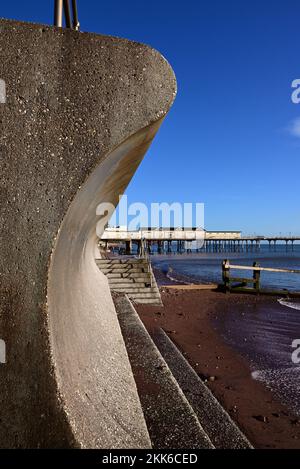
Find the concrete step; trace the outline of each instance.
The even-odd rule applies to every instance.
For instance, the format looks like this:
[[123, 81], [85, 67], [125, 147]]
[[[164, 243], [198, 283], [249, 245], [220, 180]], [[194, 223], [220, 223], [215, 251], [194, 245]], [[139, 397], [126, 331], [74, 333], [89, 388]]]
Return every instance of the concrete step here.
[[124, 292], [124, 293], [133, 291], [134, 290], [145, 291], [146, 293], [149, 292], [154, 292], [158, 295], [160, 295], [159, 289], [158, 291], [156, 287], [145, 286], [144, 284], [136, 284], [132, 283], [134, 284], [109, 284], [111, 290], [115, 290], [117, 289], [120, 291]]
[[100, 271], [104, 274], [106, 275], [113, 272], [114, 271], [110, 268], [100, 268]]
[[127, 259], [126, 259], [122, 262], [127, 262], [137, 264], [143, 264], [148, 262], [144, 259], [140, 258], [129, 258]]
[[147, 290], [145, 289], [141, 292], [137, 293], [129, 294], [129, 296], [135, 299], [142, 298], [140, 299], [156, 298], [160, 298], [159, 294], [155, 292], [147, 292]]
[[95, 259], [96, 263], [100, 265], [104, 265], [108, 264], [115, 265], [127, 264], [138, 265], [147, 263], [148, 262], [143, 259]]
[[212, 449], [213, 445], [199, 422], [197, 417], [176, 381], [169, 368], [149, 335], [131, 303], [126, 296], [114, 298], [120, 324], [134, 376], [139, 378], [136, 381], [140, 399], [152, 444], [153, 449], [194, 449], [199, 448]]
[[[107, 276], [111, 290], [126, 293], [141, 293], [144, 288], [147, 294], [150, 288], [156, 287], [154, 301], [158, 305], [157, 298], [159, 298], [159, 304], [161, 304], [160, 293], [157, 287], [155, 279], [149, 268], [149, 262], [144, 259], [96, 259], [96, 262], [101, 272]], [[149, 303], [152, 298], [145, 297], [144, 299]]]
[[251, 444], [209, 389], [197, 374], [176, 346], [162, 329], [158, 329], [153, 335], [153, 339], [160, 352], [168, 365], [172, 373], [185, 395], [190, 404], [193, 408], [203, 428], [216, 448], [221, 449], [247, 449], [252, 448]]
[[141, 273], [132, 272], [132, 269], [127, 276], [134, 279], [141, 278], [149, 279], [151, 276], [149, 272], [139, 272]]
[[130, 271], [131, 270], [127, 267], [123, 268], [117, 267], [119, 268], [111, 268], [99, 269], [104, 273], [118, 273], [122, 274]]
[[134, 273], [146, 273], [149, 271], [147, 266], [136, 267], [135, 265], [125, 264], [105, 264], [101, 265], [97, 264], [100, 269], [101, 270], [105, 269], [109, 269], [113, 272], [120, 270], [120, 271], [124, 271], [129, 270], [133, 272]]
[[97, 265], [120, 265], [121, 263], [121, 261], [119, 260], [115, 260], [101, 259], [97, 259], [96, 261]]
[[118, 273], [125, 274], [123, 275], [136, 274], [149, 274], [148, 270], [144, 269], [139, 269], [127, 267], [126, 268], [122, 267], [115, 268], [113, 267], [107, 267], [103, 268], [98, 266], [102, 273], [104, 269], [105, 270], [109, 270], [109, 272], [113, 274]]
[[110, 286], [111, 285], [116, 284], [121, 284], [125, 283], [132, 284], [134, 283], [134, 280], [129, 277], [125, 278], [123, 278], [122, 276], [118, 278], [112, 277], [108, 277]]
[[125, 294], [133, 292], [143, 292], [145, 289], [148, 290], [144, 287], [139, 287], [128, 285], [124, 286], [117, 285], [113, 286], [109, 286], [111, 290], [121, 292]]
[[162, 304], [161, 299], [159, 299], [139, 298], [136, 300], [132, 300], [135, 304], [144, 305], [162, 306]]
[[106, 275], [110, 273], [111, 273], [112, 269], [108, 268], [108, 269], [103, 268], [99, 268], [99, 269], [102, 273]]
[[136, 299], [131, 299], [137, 304], [142, 304], [157, 305], [162, 306], [162, 302], [160, 298], [159, 299], [147, 298], [140, 298]]
[[148, 268], [144, 267], [146, 268], [140, 268], [134, 267], [130, 269], [130, 274], [147, 274], [148, 272]]
[[[117, 272], [117, 273], [112, 269], [107, 269], [111, 271], [105, 275], [109, 278], [132, 278], [132, 279], [136, 278], [140, 278], [144, 275], [148, 277], [146, 278], [150, 278], [150, 274], [148, 273], [143, 272], [135, 273], [137, 275], [132, 275], [132, 271], [130, 270], [131, 271], [121, 272], [123, 273]], [[100, 269], [102, 273], [104, 272], [102, 271], [104, 270]]]
[[140, 278], [133, 278], [130, 276], [126, 277], [125, 276], [126, 280], [131, 280], [135, 283], [151, 283], [151, 279], [150, 275], [147, 275], [147, 276]]
[[124, 286], [124, 287], [117, 285], [116, 284], [113, 288], [110, 284], [110, 289], [122, 293], [127, 293], [131, 295], [133, 293], [142, 293], [154, 295], [159, 295], [159, 292], [149, 287], [136, 287], [129, 285]]
[[106, 264], [100, 265], [100, 268], [107, 268], [109, 267], [115, 270], [116, 269], [125, 269], [131, 266], [129, 266], [129, 265], [125, 263], [126, 264], [122, 263], [109, 263], [111, 264]]

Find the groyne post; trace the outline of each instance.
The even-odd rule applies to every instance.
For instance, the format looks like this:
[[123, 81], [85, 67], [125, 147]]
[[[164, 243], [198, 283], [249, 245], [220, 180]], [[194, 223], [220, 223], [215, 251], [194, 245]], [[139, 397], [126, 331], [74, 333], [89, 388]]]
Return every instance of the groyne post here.
[[230, 281], [229, 274], [230, 268], [229, 259], [228, 261], [227, 259], [223, 261], [222, 266], [222, 275], [225, 291], [226, 293], [230, 291]]
[[[261, 274], [260, 270], [253, 270], [254, 290], [255, 288], [256, 293], [259, 293], [260, 291], [260, 274]], [[253, 267], [259, 267], [259, 264], [256, 262], [254, 262], [253, 265]]]

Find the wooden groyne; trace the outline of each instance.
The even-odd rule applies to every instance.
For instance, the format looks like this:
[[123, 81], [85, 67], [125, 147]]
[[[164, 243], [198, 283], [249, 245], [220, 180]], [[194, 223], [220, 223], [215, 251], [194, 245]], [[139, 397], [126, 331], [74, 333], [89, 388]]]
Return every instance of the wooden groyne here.
[[[277, 290], [271, 289], [263, 289], [261, 286], [261, 272], [265, 271], [270, 272], [279, 273], [300, 274], [300, 269], [286, 269], [278, 268], [262, 267], [255, 261], [252, 266], [238, 265], [230, 264], [230, 260], [224, 260], [222, 264], [222, 273], [223, 285], [225, 292], [245, 292], [247, 293], [266, 294], [288, 296], [295, 296], [300, 297], [300, 292], [290, 292], [286, 289]], [[240, 277], [231, 275], [232, 270], [252, 271], [252, 277]]]

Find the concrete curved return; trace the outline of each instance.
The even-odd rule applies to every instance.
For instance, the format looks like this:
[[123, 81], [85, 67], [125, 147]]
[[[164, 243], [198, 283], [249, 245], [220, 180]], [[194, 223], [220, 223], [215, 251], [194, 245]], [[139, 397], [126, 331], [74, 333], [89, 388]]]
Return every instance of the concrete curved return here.
[[4, 20], [0, 20], [0, 78], [6, 82], [6, 104], [0, 104], [0, 196], [1, 202], [0, 231], [0, 339], [6, 343], [6, 364], [0, 363], [0, 447], [53, 447], [114, 448], [149, 447], [150, 443], [135, 384], [106, 278], [100, 273], [94, 261], [97, 222], [96, 207], [101, 202], [116, 203], [132, 177], [175, 97], [176, 85], [174, 74], [165, 59], [156, 51], [142, 44], [121, 39]]

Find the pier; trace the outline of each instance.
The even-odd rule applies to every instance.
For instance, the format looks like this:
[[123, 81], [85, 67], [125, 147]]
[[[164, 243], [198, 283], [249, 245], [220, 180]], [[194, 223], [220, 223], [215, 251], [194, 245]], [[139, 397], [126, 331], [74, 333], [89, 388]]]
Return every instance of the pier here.
[[146, 251], [152, 253], [162, 254], [199, 252], [214, 253], [230, 253], [259, 252], [263, 243], [268, 245], [270, 251], [276, 251], [279, 244], [284, 244], [287, 251], [293, 251], [295, 243], [300, 241], [300, 236], [242, 236], [241, 231], [210, 231], [193, 228], [187, 229], [165, 228], [148, 228], [135, 231], [130, 231], [120, 228], [107, 228], [101, 237], [100, 244], [105, 251], [111, 246], [124, 244], [124, 254], [129, 254], [136, 252]]

